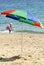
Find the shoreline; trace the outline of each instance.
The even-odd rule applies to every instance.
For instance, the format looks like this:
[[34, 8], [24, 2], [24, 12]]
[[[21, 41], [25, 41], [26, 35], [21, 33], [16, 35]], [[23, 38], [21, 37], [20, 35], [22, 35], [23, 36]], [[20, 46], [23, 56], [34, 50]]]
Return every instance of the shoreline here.
[[[16, 30], [18, 31], [11, 31], [11, 33], [14, 33], [12, 34], [17, 33], [27, 33], [38, 34], [44, 34], [44, 32], [34, 31], [29, 30], [31, 31], [28, 30], [22, 30], [24, 31], [20, 30]], [[8, 30], [2, 30], [4, 31], [0, 31], [0, 34], [5, 33], [5, 34], [10, 32]]]

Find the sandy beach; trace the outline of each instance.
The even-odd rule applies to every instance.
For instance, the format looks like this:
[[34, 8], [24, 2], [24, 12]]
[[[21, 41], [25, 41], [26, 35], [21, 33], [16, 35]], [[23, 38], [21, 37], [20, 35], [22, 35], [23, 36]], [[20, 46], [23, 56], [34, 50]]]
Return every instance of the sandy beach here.
[[44, 65], [44, 34], [35, 34], [31, 33], [33, 34], [29, 33], [14, 33], [12, 34], [0, 34], [0, 65]]

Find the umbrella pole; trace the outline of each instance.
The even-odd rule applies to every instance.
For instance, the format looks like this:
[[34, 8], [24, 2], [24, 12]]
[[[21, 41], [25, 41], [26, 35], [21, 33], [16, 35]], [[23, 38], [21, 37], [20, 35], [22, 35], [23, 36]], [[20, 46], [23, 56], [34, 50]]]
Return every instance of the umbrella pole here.
[[23, 23], [20, 24], [22, 24], [21, 29], [22, 33], [21, 31], [21, 57], [23, 53]]

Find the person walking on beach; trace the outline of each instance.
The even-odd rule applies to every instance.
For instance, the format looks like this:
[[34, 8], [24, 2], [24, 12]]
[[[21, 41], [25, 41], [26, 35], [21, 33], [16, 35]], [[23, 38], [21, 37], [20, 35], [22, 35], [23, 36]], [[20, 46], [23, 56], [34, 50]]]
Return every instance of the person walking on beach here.
[[8, 24], [10, 25], [7, 25], [6, 29], [10, 31], [8, 32], [11, 33], [12, 29], [12, 23]]

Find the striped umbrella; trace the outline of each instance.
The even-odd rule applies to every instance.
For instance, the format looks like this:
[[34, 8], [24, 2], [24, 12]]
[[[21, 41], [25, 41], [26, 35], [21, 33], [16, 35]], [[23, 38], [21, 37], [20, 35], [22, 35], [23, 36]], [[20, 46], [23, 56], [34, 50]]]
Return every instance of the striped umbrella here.
[[19, 20], [17, 21], [21, 22], [29, 24], [43, 28], [43, 26], [38, 18], [34, 16], [31, 12], [23, 10], [7, 10], [9, 11], [5, 11], [0, 14], [7, 16], [5, 17], [11, 18], [15, 20]]

